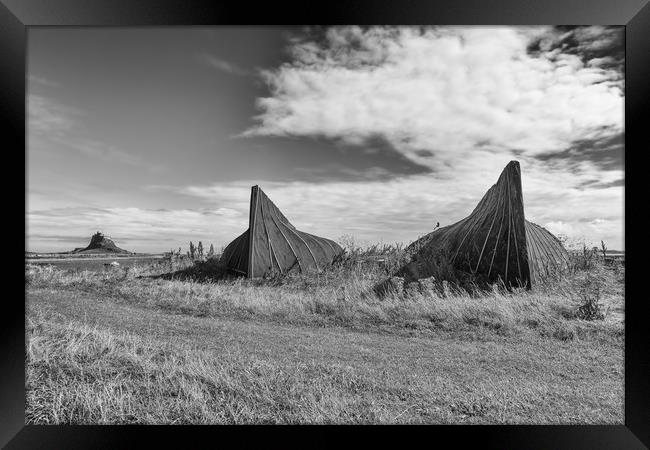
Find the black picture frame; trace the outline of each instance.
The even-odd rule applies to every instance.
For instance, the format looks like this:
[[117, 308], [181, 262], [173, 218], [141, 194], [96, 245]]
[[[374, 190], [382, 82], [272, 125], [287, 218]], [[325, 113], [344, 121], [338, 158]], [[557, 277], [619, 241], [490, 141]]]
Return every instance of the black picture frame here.
[[[20, 146], [25, 153], [25, 82], [27, 30], [32, 27], [49, 26], [158, 26], [262, 24], [349, 24], [568, 25], [624, 25], [626, 30], [625, 95], [625, 217], [634, 218], [634, 197], [641, 194], [632, 184], [643, 181], [641, 156], [647, 145], [643, 131], [650, 103], [650, 8], [647, 0], [506, 0], [437, 1], [417, 0], [365, 0], [345, 3], [273, 2], [254, 4], [232, 1], [128, 0], [0, 0], [0, 117], [5, 139], [5, 153], [20, 155]], [[626, 245], [625, 412], [625, 426], [503, 426], [358, 427], [287, 427], [301, 432], [310, 444], [324, 444], [329, 440], [342, 440], [352, 428], [367, 438], [383, 439], [398, 431], [400, 436], [424, 438], [426, 443], [448, 440], [456, 447], [471, 443], [482, 448], [526, 448], [530, 449], [589, 448], [647, 448], [650, 444], [650, 353], [645, 298], [634, 293], [643, 292], [637, 275], [646, 244], [636, 244], [633, 220], [625, 220], [625, 238], [636, 245]], [[0, 444], [9, 448], [116, 448], [137, 446], [136, 442], [195, 445], [200, 438], [218, 446], [228, 434], [237, 433], [240, 444], [248, 443], [253, 435], [271, 438], [281, 427], [242, 427], [86, 426], [24, 426], [25, 396], [25, 311], [16, 294], [5, 298], [0, 331], [2, 362], [0, 373]], [[13, 193], [21, 179], [26, 187], [26, 158], [18, 158], [5, 168], [17, 178], [12, 181], [5, 177], [5, 193], [17, 218], [26, 210], [26, 198]], [[20, 292], [25, 290], [18, 285], [24, 273], [17, 263], [3, 273]], [[10, 255], [23, 258], [19, 239], [12, 239]], [[17, 236], [22, 225], [16, 219], [4, 233]], [[282, 438], [283, 445], [292, 443]]]

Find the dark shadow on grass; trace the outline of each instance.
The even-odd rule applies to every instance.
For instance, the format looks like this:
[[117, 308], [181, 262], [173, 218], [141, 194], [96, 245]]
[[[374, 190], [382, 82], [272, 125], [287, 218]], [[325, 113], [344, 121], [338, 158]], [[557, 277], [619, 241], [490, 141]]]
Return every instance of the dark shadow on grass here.
[[188, 281], [205, 282], [215, 282], [236, 279], [238, 276], [228, 271], [227, 268], [216, 259], [209, 259], [205, 261], [195, 261], [188, 266], [177, 268], [172, 265], [168, 266], [170, 271], [158, 274], [141, 276], [141, 278]]
[[214, 258], [203, 261], [200, 260], [192, 261], [188, 258], [180, 258], [173, 260], [168, 260], [150, 269], [152, 273], [136, 277], [138, 278], [159, 279], [181, 281], [206, 282], [211, 282], [232, 281], [240, 278], [245, 280], [248, 285], [253, 286], [260, 285], [281, 286], [289, 284], [295, 284], [300, 280], [304, 281], [310, 279], [309, 276], [297, 273], [292, 267], [287, 271], [282, 273], [273, 271], [260, 278], [250, 279], [246, 278], [243, 274], [236, 273], [229, 269], [222, 263], [218, 259]]

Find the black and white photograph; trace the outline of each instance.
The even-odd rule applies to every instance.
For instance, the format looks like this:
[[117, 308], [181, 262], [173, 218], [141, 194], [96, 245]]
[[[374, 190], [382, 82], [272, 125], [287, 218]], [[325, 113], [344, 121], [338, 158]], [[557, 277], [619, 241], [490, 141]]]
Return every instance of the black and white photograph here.
[[180, 27], [35, 27], [27, 32], [25, 82], [25, 423], [34, 425], [213, 424], [623, 425], [625, 421], [625, 27], [617, 25], [391, 25], [217, 26]]

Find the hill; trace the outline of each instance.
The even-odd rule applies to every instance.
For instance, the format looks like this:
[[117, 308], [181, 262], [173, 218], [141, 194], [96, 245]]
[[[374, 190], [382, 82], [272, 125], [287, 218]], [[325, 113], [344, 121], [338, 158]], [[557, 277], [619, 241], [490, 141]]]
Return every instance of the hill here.
[[98, 231], [98, 232], [93, 235], [88, 246], [84, 248], [76, 248], [70, 253], [79, 254], [100, 254], [104, 253], [109, 254], [113, 254], [117, 253], [122, 254], [128, 254], [133, 253], [117, 247], [113, 240]]

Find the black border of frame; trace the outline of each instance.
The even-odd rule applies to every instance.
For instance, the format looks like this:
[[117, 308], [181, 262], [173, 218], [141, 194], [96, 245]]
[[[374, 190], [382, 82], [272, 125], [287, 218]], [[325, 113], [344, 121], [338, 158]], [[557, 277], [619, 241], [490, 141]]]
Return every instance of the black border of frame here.
[[[24, 354], [25, 350], [24, 305], [13, 296], [3, 302], [0, 329], [1, 360], [0, 367], [0, 444], [9, 448], [111, 448], [134, 447], [137, 443], [196, 444], [201, 438], [218, 445], [227, 435], [238, 434], [239, 444], [247, 444], [252, 436], [272, 438], [276, 430], [304, 431], [309, 444], [322, 445], [333, 438], [340, 441], [348, 440], [339, 433], [353, 429], [365, 438], [386, 438], [398, 431], [406, 431], [411, 438], [423, 438], [438, 443], [447, 438], [455, 447], [472, 444], [485, 448], [603, 448], [643, 448], [650, 445], [650, 352], [645, 344], [649, 343], [645, 298], [635, 296], [635, 285], [639, 286], [638, 270], [644, 250], [627, 236], [640, 234], [633, 231], [631, 201], [638, 189], [632, 187], [643, 175], [635, 165], [647, 145], [643, 131], [650, 106], [650, 8], [647, 0], [459, 0], [428, 1], [424, 0], [361, 0], [346, 3], [274, 2], [255, 4], [233, 1], [180, 0], [0, 0], [0, 123], [5, 141], [4, 154], [20, 154], [18, 148], [25, 150], [25, 74], [27, 26], [148, 26], [262, 24], [274, 23], [291, 24], [455, 24], [470, 25], [597, 24], [626, 26], [625, 173], [625, 237], [627, 242], [626, 255], [625, 426], [519, 426], [345, 427], [227, 427], [103, 426], [24, 426]], [[18, 284], [24, 273], [20, 265], [3, 273], [24, 296], [24, 287]], [[26, 186], [26, 152], [23, 159], [17, 158], [10, 170]], [[26, 210], [26, 197], [6, 195], [17, 217]], [[24, 249], [19, 240], [13, 239], [10, 255], [22, 259]], [[15, 221], [5, 233], [17, 236], [25, 222]], [[16, 192], [16, 180], [5, 181], [5, 193]], [[22, 179], [16, 163], [24, 168]], [[292, 442], [282, 438], [283, 446]]]

